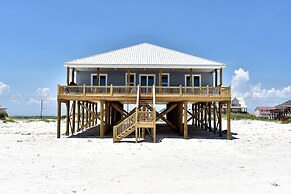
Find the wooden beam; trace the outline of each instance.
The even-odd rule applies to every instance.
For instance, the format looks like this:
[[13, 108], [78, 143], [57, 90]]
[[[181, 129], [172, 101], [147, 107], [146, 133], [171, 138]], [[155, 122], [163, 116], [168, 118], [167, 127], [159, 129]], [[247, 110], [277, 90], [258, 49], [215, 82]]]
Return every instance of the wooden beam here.
[[230, 114], [231, 116], [230, 112], [231, 114], [230, 103], [229, 101], [227, 104], [227, 139], [230, 140], [231, 140], [232, 136], [231, 138], [231, 131], [230, 126], [231, 128], [230, 123]]
[[173, 104], [169, 107], [169, 108], [165, 110], [161, 113], [159, 113], [159, 114], [156, 121], [157, 121], [166, 114], [172, 110], [177, 106], [177, 103]]
[[114, 108], [123, 115], [127, 115], [128, 113], [124, 110], [120, 108], [120, 107], [113, 103], [112, 104], [113, 108]]
[[[156, 111], [156, 119], [157, 117], [156, 121], [158, 121], [158, 118], [163, 120], [164, 121], [170, 126], [174, 129], [177, 130], [177, 128], [173, 123], [162, 116], [161, 115], [161, 114]], [[147, 105], [145, 106], [148, 107], [152, 112], [154, 110], [151, 106]]]
[[57, 138], [60, 138], [61, 132], [61, 102], [62, 101], [58, 100], [58, 107], [57, 122]]
[[184, 102], [184, 139], [188, 139], [188, 131], [187, 116], [187, 102]]
[[66, 80], [67, 84], [68, 85], [69, 85], [70, 75], [70, 69], [71, 68], [67, 67], [67, 82]]

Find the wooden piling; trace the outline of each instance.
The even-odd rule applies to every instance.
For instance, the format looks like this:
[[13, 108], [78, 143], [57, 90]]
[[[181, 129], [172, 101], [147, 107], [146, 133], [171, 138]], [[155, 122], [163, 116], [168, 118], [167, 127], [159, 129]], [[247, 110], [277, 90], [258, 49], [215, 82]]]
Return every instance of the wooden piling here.
[[61, 134], [61, 102], [62, 101], [58, 100], [58, 106], [57, 121], [57, 138], [60, 138]]
[[230, 119], [231, 113], [230, 115], [231, 111], [230, 106], [230, 102], [228, 102], [227, 105], [227, 139], [230, 140], [231, 140], [231, 136], [230, 123]]
[[69, 131], [70, 117], [70, 101], [66, 101], [66, 136], [69, 136]]
[[101, 101], [100, 104], [100, 138], [104, 138], [105, 131], [103, 130], [105, 130], [104, 127], [104, 101]]
[[187, 116], [187, 102], [184, 102], [184, 139], [188, 139], [188, 131]]

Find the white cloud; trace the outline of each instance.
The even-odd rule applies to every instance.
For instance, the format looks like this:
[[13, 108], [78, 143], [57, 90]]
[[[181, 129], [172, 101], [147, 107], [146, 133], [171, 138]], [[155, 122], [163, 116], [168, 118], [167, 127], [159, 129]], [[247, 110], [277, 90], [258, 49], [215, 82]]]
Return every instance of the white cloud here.
[[10, 86], [0, 81], [0, 94], [4, 93], [5, 91], [9, 91]]
[[249, 72], [244, 70], [245, 69], [240, 68], [239, 69], [234, 71], [234, 75], [233, 75], [231, 83], [232, 85], [232, 92], [234, 96], [244, 96], [245, 93], [248, 92], [249, 88]]
[[250, 92], [246, 93], [246, 95], [245, 96], [250, 98], [257, 99], [284, 99], [291, 98], [291, 86], [284, 87], [283, 89], [274, 89], [276, 88], [266, 89], [262, 88], [262, 85], [263, 84], [259, 83], [254, 86], [250, 86]]
[[246, 101], [253, 101], [253, 102], [257, 101], [257, 103], [262, 103], [263, 100], [265, 102], [262, 104], [269, 104], [267, 103], [277, 104], [280, 102], [282, 102], [291, 98], [291, 85], [285, 87], [281, 89], [270, 88], [270, 89], [263, 88], [262, 84], [260, 83], [253, 85], [250, 84], [250, 79], [249, 72], [241, 68], [238, 68], [240, 69], [234, 71], [234, 74], [232, 78], [232, 96], [241, 96], [246, 98]]
[[43, 97], [47, 97], [50, 90], [49, 88], [38, 88], [37, 91], [38, 95], [42, 96]]

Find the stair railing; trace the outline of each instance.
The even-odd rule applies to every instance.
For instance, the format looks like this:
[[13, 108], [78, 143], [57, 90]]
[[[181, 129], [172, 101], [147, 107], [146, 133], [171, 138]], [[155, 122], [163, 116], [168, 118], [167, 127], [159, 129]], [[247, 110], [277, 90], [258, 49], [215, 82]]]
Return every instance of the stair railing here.
[[137, 88], [137, 94], [136, 107], [137, 109], [139, 106], [140, 101], [139, 103], [140, 100], [140, 85], [138, 85]]
[[[116, 141], [117, 136], [127, 129], [128, 129], [135, 126], [137, 122], [137, 112], [135, 112], [127, 118], [122, 122], [118, 124], [113, 127], [113, 143], [117, 142]], [[137, 108], [136, 109], [137, 111]]]

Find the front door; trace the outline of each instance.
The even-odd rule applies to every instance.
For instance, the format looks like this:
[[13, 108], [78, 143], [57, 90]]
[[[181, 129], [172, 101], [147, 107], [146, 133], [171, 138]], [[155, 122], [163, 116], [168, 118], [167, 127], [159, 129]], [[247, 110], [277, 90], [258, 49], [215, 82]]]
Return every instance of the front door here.
[[[140, 88], [142, 89], [141, 92], [151, 92], [152, 86], [155, 85], [155, 75], [153, 74], [140, 74], [140, 80], [139, 82], [142, 87]], [[143, 87], [143, 86], [147, 86], [148, 87]]]
[[[201, 81], [201, 76], [199, 75], [191, 75], [193, 76], [192, 79], [192, 86], [196, 87], [200, 87], [201, 86], [200, 79]], [[190, 75], [186, 75], [185, 84], [185, 86], [188, 86], [189, 88], [190, 84]]]

